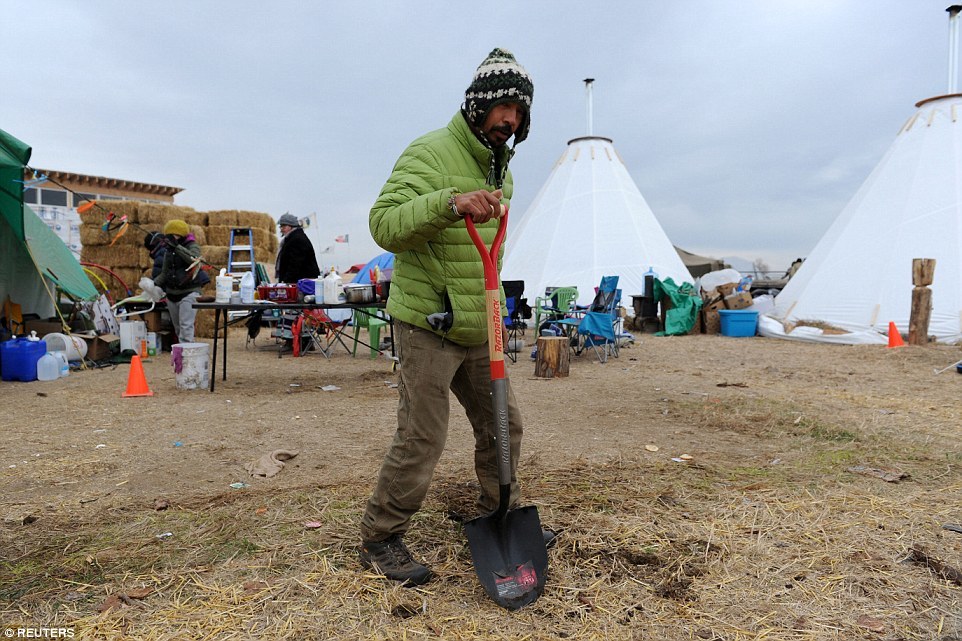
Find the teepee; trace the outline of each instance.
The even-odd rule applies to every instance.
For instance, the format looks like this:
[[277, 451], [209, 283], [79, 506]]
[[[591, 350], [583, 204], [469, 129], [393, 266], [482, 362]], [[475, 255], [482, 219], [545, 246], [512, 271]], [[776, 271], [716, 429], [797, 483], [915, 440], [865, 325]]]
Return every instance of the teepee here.
[[526, 294], [530, 299], [544, 294], [546, 287], [577, 286], [580, 304], [590, 303], [603, 276], [620, 276], [619, 287], [625, 296], [644, 294], [644, 275], [651, 270], [661, 279], [672, 278], [676, 284], [692, 283], [693, 279], [634, 182], [609, 138], [588, 135], [570, 140], [539, 193], [513, 229], [509, 226], [504, 263], [501, 274], [504, 280], [524, 280]]
[[955, 343], [962, 339], [962, 161], [962, 94], [955, 93], [953, 65], [950, 60], [950, 93], [917, 102], [916, 111], [905, 123], [886, 154], [776, 299], [771, 318], [759, 319], [762, 335], [825, 342], [853, 344], [886, 344], [889, 323], [893, 321], [901, 334], [908, 331], [912, 300], [912, 261], [917, 258], [936, 259], [928, 334], [940, 342]]

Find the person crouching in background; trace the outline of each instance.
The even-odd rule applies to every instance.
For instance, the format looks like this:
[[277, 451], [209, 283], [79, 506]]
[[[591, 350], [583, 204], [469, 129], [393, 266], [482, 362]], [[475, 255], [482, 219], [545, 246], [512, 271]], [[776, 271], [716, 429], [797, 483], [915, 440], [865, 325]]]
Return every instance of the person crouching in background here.
[[155, 284], [166, 292], [167, 304], [173, 326], [180, 343], [194, 342], [196, 311], [192, 304], [200, 297], [202, 287], [211, 281], [197, 260], [201, 255], [200, 247], [185, 221], [175, 219], [167, 222], [163, 230], [167, 247], [160, 274], [154, 280]]

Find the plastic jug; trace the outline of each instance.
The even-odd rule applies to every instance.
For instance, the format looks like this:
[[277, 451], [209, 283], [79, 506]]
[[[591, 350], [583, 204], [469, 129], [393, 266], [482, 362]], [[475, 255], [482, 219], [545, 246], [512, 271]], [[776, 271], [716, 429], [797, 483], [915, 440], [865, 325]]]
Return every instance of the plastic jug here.
[[255, 280], [253, 272], [246, 272], [242, 277], [240, 283], [240, 299], [242, 304], [251, 304], [254, 302]]
[[37, 379], [41, 381], [50, 381], [60, 379], [60, 360], [50, 352], [46, 352], [37, 362]]
[[314, 280], [315, 296], [315, 302], [319, 304], [324, 303], [324, 280], [319, 278]]
[[53, 351], [52, 354], [58, 359], [58, 363], [60, 368], [60, 377], [63, 378], [68, 376], [70, 372], [69, 363], [68, 359], [65, 352], [59, 351]]
[[324, 278], [323, 299], [325, 304], [336, 304], [345, 302], [345, 298], [343, 290], [343, 282], [341, 278], [333, 268], [330, 273]]
[[220, 303], [229, 303], [230, 301], [233, 290], [233, 277], [226, 275], [226, 269], [221, 268], [219, 275], [215, 279], [215, 302]]

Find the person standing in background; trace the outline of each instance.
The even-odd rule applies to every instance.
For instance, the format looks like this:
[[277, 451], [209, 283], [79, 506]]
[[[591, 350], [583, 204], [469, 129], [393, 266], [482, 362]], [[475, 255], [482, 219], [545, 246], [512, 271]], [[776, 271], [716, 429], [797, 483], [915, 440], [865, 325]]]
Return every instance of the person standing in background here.
[[296, 284], [301, 279], [316, 279], [320, 274], [312, 242], [307, 236], [297, 218], [289, 213], [285, 213], [278, 221], [279, 228], [282, 235], [275, 265], [275, 281], [279, 283]]
[[210, 282], [209, 276], [201, 267], [200, 259], [201, 253], [200, 247], [185, 221], [176, 219], [167, 222], [163, 230], [166, 249], [160, 274], [154, 280], [155, 284], [166, 292], [167, 305], [173, 327], [180, 343], [194, 343], [196, 311], [192, 305], [200, 296], [202, 287]]
[[162, 270], [164, 258], [166, 254], [166, 245], [163, 234], [159, 232], [150, 232], [145, 237], [144, 242], [144, 246], [148, 251], [152, 261], [151, 273], [150, 277], [153, 281], [158, 277]]

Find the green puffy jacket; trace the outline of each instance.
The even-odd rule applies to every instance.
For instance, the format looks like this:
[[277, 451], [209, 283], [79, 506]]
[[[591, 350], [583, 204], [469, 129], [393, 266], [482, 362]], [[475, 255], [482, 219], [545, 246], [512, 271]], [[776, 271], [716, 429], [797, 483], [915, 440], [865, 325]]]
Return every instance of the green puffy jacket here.
[[[503, 191], [503, 205], [509, 203], [513, 190], [513, 181], [507, 165], [514, 152], [505, 145], [493, 150], [479, 141], [459, 111], [446, 127], [429, 133], [417, 139], [403, 152], [370, 212], [369, 225], [373, 238], [381, 248], [396, 253], [387, 312], [399, 320], [431, 331], [426, 316], [450, 309], [453, 313], [453, 325], [443, 336], [463, 346], [479, 346], [487, 341], [483, 271], [483, 264], [461, 218], [451, 211], [447, 203], [452, 195], [484, 189], [492, 191], [500, 187]], [[499, 223], [490, 221], [478, 227], [481, 237], [489, 248]], [[503, 289], [500, 307], [505, 310]], [[502, 266], [499, 254], [498, 269]]]

